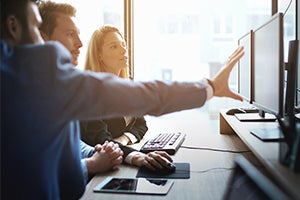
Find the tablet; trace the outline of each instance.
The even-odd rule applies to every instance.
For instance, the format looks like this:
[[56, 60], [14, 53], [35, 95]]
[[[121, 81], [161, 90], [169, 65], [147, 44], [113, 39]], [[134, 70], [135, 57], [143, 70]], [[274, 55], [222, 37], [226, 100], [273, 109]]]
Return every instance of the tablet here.
[[108, 177], [93, 189], [94, 192], [99, 192], [118, 193], [139, 194], [151, 194], [164, 195], [168, 193], [174, 182], [173, 180], [167, 179], [157, 179], [135, 178], [126, 178], [112, 177]]

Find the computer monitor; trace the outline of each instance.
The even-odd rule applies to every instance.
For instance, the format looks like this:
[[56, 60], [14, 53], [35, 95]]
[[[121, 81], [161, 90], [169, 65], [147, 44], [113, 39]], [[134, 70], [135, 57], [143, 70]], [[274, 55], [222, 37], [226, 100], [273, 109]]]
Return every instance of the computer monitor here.
[[[296, 96], [296, 112], [298, 113], [297, 115], [300, 120], [300, 68], [298, 64], [298, 70], [297, 68], [298, 73], [297, 74], [297, 79], [296, 77], [297, 81]], [[300, 50], [298, 53], [298, 60], [300, 60]]]
[[252, 87], [253, 81], [252, 74], [253, 76], [253, 71], [252, 60], [253, 62], [252, 53], [252, 44], [253, 38], [252, 40], [253, 35], [253, 31], [251, 30], [238, 39], [238, 45], [244, 47], [244, 56], [239, 60], [238, 65], [238, 92], [241, 97], [246, 101], [250, 103], [252, 103], [253, 98], [253, 94]]
[[297, 116], [300, 121], [300, 65], [299, 67], [300, 63], [299, 65], [300, 61], [300, 50], [298, 50], [297, 60], [298, 60], [297, 72], [296, 83], [297, 83], [296, 87], [297, 85], [296, 90], [296, 101], [295, 103]]
[[[251, 67], [247, 69], [247, 61], [242, 61], [240, 67], [242, 69], [250, 71], [250, 74], [243, 74], [247, 77], [240, 80], [245, 81], [243, 86], [247, 87], [246, 82], [248, 85], [248, 91], [245, 95], [246, 90], [244, 89], [242, 97], [250, 99], [250, 103], [254, 105], [259, 111], [259, 113], [236, 114], [237, 118], [241, 121], [275, 121], [276, 119], [275, 115], [283, 116], [284, 98], [284, 79], [283, 38], [283, 13], [278, 13], [274, 15], [262, 25], [256, 29], [254, 29], [252, 33], [250, 32], [240, 39], [246, 46], [246, 52], [248, 43], [252, 48], [248, 50], [250, 55], [247, 56], [250, 60]], [[277, 135], [274, 139], [272, 136], [265, 139], [272, 140], [277, 138]], [[241, 78], [242, 74], [247, 72], [240, 71]], [[246, 80], [250, 78], [250, 83]], [[249, 38], [253, 41], [248, 42]]]
[[287, 67], [286, 66], [287, 74], [287, 79], [285, 101], [285, 112], [283, 118], [278, 118], [278, 119], [285, 141], [280, 143], [280, 152], [279, 156], [280, 158], [280, 162], [290, 167], [293, 171], [300, 172], [300, 121], [296, 120], [296, 108], [295, 110], [296, 100], [297, 76], [299, 79], [299, 74], [297, 75], [299, 65], [298, 53], [300, 52], [299, 48], [300, 44], [299, 45], [299, 40], [290, 40], [289, 43], [289, 47]]
[[[284, 112], [284, 70], [283, 25], [283, 13], [277, 13], [261, 26], [254, 30], [253, 31], [253, 97], [252, 104], [259, 109], [259, 114], [253, 116], [253, 120], [257, 120], [255, 117], [262, 120], [269, 121], [268, 119], [270, 115], [275, 122], [276, 117], [282, 117]], [[278, 141], [284, 139], [279, 126], [269, 127], [265, 127], [250, 128], [250, 132], [255, 136], [264, 141]]]
[[[300, 50], [298, 50], [298, 65], [297, 72], [298, 70], [297, 77], [297, 81], [296, 98], [296, 106], [298, 114], [297, 113], [299, 120], [300, 118], [300, 63]], [[300, 17], [299, 13], [300, 9], [300, 5], [299, 1], [296, 1], [296, 8], [295, 13], [296, 23], [295, 21], [296, 27], [296, 40], [300, 41], [300, 21], [299, 17]]]
[[284, 97], [284, 73], [283, 38], [283, 13], [278, 13], [270, 17], [272, 18], [255, 30], [253, 32], [253, 62], [254, 72], [253, 76], [254, 78], [253, 99], [252, 103], [261, 110], [260, 114], [263, 115], [265, 112], [281, 116], [283, 115]]
[[297, 77], [299, 80], [299, 74], [298, 70], [299, 64], [300, 63], [298, 58], [299, 50], [299, 40], [292, 40], [290, 41], [289, 42], [288, 61], [286, 64], [286, 69], [287, 73], [285, 95], [285, 110], [284, 117], [289, 118], [291, 118], [287, 120], [294, 120], [296, 112], [295, 106], [297, 105], [297, 97], [296, 99], [297, 93], [297, 87], [299, 87], [299, 83], [297, 83]]

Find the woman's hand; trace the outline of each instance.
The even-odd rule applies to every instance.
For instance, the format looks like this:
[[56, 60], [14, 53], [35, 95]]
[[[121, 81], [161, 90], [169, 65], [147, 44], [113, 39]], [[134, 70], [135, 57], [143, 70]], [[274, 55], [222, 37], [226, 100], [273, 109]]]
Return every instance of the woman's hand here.
[[120, 164], [122, 163], [123, 159], [123, 152], [119, 147], [119, 145], [113, 142], [110, 142], [106, 141], [103, 145], [97, 144], [95, 147], [96, 152], [90, 158], [86, 158], [88, 173], [92, 174], [101, 173], [111, 170], [113, 170], [117, 169]]
[[170, 162], [174, 162], [173, 161], [169, 154], [163, 151], [156, 151], [146, 154], [140, 152], [132, 157], [132, 164], [139, 167], [144, 166], [154, 171], [154, 170], [161, 169], [165, 166], [167, 166]]

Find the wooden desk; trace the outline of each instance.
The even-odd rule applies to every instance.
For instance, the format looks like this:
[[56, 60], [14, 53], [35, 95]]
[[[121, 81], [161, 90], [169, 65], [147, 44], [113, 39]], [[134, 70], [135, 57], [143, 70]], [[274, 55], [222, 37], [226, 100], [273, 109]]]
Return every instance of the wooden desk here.
[[[95, 200], [100, 199], [118, 200], [127, 199], [133, 200], [137, 199], [144, 200], [168, 199], [173, 200], [200, 200], [198, 199], [215, 200], [222, 199], [224, 193], [226, 189], [228, 179], [233, 169], [235, 157], [241, 154], [202, 150], [193, 150], [180, 148], [178, 152], [173, 156], [174, 162], [189, 162], [191, 169], [190, 179], [175, 179], [174, 184], [166, 196], [141, 195], [121, 194], [94, 193], [92, 189], [108, 176], [129, 177], [135, 177], [137, 173], [138, 168], [127, 165], [121, 165], [119, 170], [103, 174], [99, 174], [93, 178], [87, 186], [84, 194], [81, 200], [91, 199]], [[216, 121], [212, 122], [207, 115], [203, 116], [199, 115], [190, 119], [184, 117], [194, 111], [186, 111], [184, 112], [157, 118], [147, 118], [149, 130], [145, 136], [144, 140], [161, 131], [181, 131], [187, 134], [184, 144], [184, 146], [203, 147], [218, 149], [241, 151], [248, 149], [237, 135], [221, 135], [216, 131], [216, 127], [211, 125], [216, 123]], [[252, 161], [258, 163], [254, 155], [250, 152], [242, 154]], [[143, 145], [143, 141], [135, 147]]]
[[278, 126], [277, 122], [241, 122], [234, 116], [226, 115], [226, 110], [223, 110], [220, 114], [220, 133], [225, 134], [237, 134], [241, 139], [251, 150], [264, 166], [276, 182], [281, 188], [295, 199], [300, 199], [300, 189], [299, 191], [300, 183], [300, 173], [295, 173], [290, 170], [286, 167], [279, 163], [278, 156], [279, 158], [279, 146], [278, 142], [264, 142], [260, 140], [254, 136], [249, 132], [249, 128], [264, 127], [274, 127]]

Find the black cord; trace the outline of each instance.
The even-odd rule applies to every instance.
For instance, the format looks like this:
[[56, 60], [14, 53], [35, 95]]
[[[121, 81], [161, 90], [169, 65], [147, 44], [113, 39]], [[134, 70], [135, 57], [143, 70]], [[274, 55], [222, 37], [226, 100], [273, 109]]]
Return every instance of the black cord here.
[[235, 153], [248, 153], [252, 151], [249, 150], [244, 150], [240, 151], [230, 150], [217, 149], [213, 148], [199, 147], [183, 146], [182, 144], [181, 148], [190, 149], [197, 150], [201, 150], [216, 151], [220, 152]]
[[290, 0], [290, 1], [288, 5], [283, 14], [284, 17], [285, 15], [290, 7], [290, 6], [292, 2], [292, 0]]

